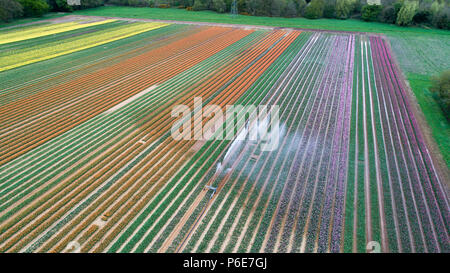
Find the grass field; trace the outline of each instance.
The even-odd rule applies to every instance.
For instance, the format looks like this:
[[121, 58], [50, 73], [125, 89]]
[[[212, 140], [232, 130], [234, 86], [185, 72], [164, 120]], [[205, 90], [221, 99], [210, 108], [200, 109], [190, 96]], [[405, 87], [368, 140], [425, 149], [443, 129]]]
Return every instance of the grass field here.
[[366, 22], [359, 20], [345, 20], [325, 19], [311, 20], [303, 18], [258, 17], [240, 15], [233, 19], [229, 14], [222, 14], [211, 11], [196, 11], [196, 12], [173, 8], [169, 9], [147, 8], [109, 6], [108, 6], [91, 9], [77, 11], [73, 14], [100, 16], [109, 16], [129, 18], [159, 19], [164, 20], [175, 20], [199, 22], [208, 22], [255, 25], [282, 27], [290, 27], [310, 29], [318, 29], [344, 31], [369, 32], [378, 33], [402, 32], [429, 35], [440, 34], [445, 35], [449, 35], [448, 31], [433, 29], [428, 29], [412, 27], [408, 28], [380, 23]]
[[[134, 22], [118, 20], [46, 35], [36, 35], [52, 28], [46, 24], [17, 29], [28, 34], [30, 38], [0, 44], [0, 57], [9, 61], [0, 63], [0, 137], [0, 252], [68, 252], [68, 245], [79, 243], [81, 252], [366, 252], [367, 242], [378, 241], [383, 252], [449, 252], [449, 230], [447, 185], [438, 174], [409, 101], [407, 90], [386, 40], [378, 35], [366, 34], [279, 30], [261, 30], [225, 27]], [[222, 139], [216, 129], [212, 140], [175, 140], [170, 129], [177, 120], [171, 113], [174, 106], [182, 104], [194, 108], [194, 97], [202, 97], [203, 106], [252, 105], [279, 105], [280, 139], [275, 150], [263, 150], [264, 139]], [[238, 116], [221, 120], [219, 129], [237, 120], [236, 132], [241, 135], [256, 125], [248, 118], [254, 113], [263, 125], [273, 118], [272, 114], [238, 111]], [[209, 129], [216, 128], [210, 108], [204, 108], [203, 119], [197, 110], [182, 123], [193, 127], [193, 135], [203, 132], [194, 125], [200, 123]], [[8, 30], [0, 31], [0, 41], [17, 37]], [[59, 53], [43, 59], [57, 49]], [[208, 190], [205, 186], [215, 187], [217, 191]]]
[[445, 117], [443, 112], [437, 103], [432, 94], [428, 89], [431, 84], [431, 77], [439, 75], [443, 71], [450, 70], [450, 37], [444, 35], [426, 36], [425, 37], [401, 33], [397, 33], [388, 36], [390, 40], [393, 50], [405, 75], [408, 80], [418, 102], [432, 131], [432, 134], [438, 146], [441, 151], [448, 168], [450, 169], [450, 142], [447, 140], [450, 139], [450, 125]]

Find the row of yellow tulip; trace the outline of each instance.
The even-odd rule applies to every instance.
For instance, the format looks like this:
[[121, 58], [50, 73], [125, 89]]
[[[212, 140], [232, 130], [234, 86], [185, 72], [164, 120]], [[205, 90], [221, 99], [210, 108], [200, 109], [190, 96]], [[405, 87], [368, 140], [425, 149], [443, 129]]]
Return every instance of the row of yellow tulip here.
[[33, 28], [15, 32], [10, 33], [0, 34], [0, 44], [4, 44], [35, 38], [64, 32], [79, 29], [103, 24], [108, 23], [115, 21], [116, 20], [101, 20], [103, 21], [98, 21], [87, 23], [84, 21], [79, 21], [67, 23], [60, 23], [48, 25], [40, 26]]
[[3, 71], [29, 64], [49, 59], [63, 55], [94, 47], [138, 34], [168, 25], [169, 24], [157, 23], [133, 23], [117, 27], [111, 29], [99, 31], [78, 37], [75, 37], [47, 44], [44, 46], [41, 45], [29, 48], [25, 51], [11, 52], [0, 57], [0, 71]]

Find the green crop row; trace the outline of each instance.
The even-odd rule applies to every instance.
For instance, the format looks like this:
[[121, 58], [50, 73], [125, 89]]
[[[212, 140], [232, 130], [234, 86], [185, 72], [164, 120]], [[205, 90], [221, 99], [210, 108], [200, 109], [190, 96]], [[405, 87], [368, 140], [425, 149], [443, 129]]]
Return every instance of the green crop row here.
[[[213, 246], [211, 251], [216, 252], [222, 244], [227, 231], [234, 220], [229, 218], [225, 222], [225, 226], [218, 232], [217, 228], [231, 204], [231, 200], [234, 200], [239, 192], [239, 198], [233, 208], [229, 217], [234, 217], [238, 212], [242, 204], [247, 197], [250, 190], [254, 185], [256, 180], [258, 184], [265, 180], [261, 178], [257, 179], [255, 170], [265, 170], [258, 167], [262, 164], [261, 160], [254, 164], [249, 160], [250, 154], [255, 153], [258, 145], [257, 142], [253, 147], [240, 161], [236, 169], [231, 170], [233, 173], [219, 193], [213, 205], [208, 211], [208, 215], [206, 215], [197, 231], [190, 240], [184, 251], [188, 251], [192, 247], [192, 243], [197, 241], [194, 239], [200, 235], [199, 231], [203, 230], [202, 226], [206, 224], [215, 212], [223, 198], [228, 192], [229, 186], [233, 185], [233, 189], [223, 205], [220, 206], [220, 210], [215, 218], [214, 222], [204, 238], [200, 247], [195, 251], [203, 251], [203, 248], [208, 244], [214, 233], [219, 232], [218, 238]], [[276, 85], [275, 80], [277, 78], [279, 83], [283, 78], [279, 78], [279, 75], [284, 72], [291, 59], [295, 54], [297, 49], [302, 47], [305, 41], [305, 37], [310, 36], [303, 34], [293, 43], [283, 53], [261, 77], [261, 81], [255, 83], [254, 88], [250, 89], [249, 92], [253, 89], [260, 90], [261, 94], [267, 94], [268, 91]], [[262, 97], [251, 102], [260, 105]], [[242, 191], [238, 189], [243, 187], [243, 181], [247, 181]], [[260, 158], [265, 158], [267, 153], [263, 153]], [[236, 179], [239, 182], [235, 184]], [[264, 92], [261, 91], [262, 87]], [[246, 174], [250, 171], [250, 174]]]
[[[181, 193], [181, 197], [179, 197], [173, 202], [175, 202], [170, 208], [164, 215], [162, 219], [156, 223], [156, 227], [151, 229], [149, 233], [143, 233], [142, 230], [146, 230], [152, 224], [152, 220], [155, 216], [159, 215], [158, 210], [162, 210], [165, 206], [161, 205], [151, 217], [149, 218], [141, 229], [141, 231], [136, 234], [138, 237], [134, 236], [124, 250], [126, 251], [128, 246], [129, 249], [134, 243], [136, 243], [139, 237], [146, 236], [143, 240], [138, 246], [136, 250], [137, 252], [143, 251], [153, 238], [161, 227], [163, 226], [170, 216], [170, 212], [174, 212], [177, 208], [176, 204], [180, 202], [184, 199], [189, 192], [189, 190], [192, 190], [199, 178], [202, 177], [204, 172], [210, 168], [210, 166], [214, 165], [217, 160], [221, 158], [217, 157], [216, 159], [212, 158], [208, 160], [206, 165], [202, 165], [201, 172], [197, 173], [195, 177], [191, 179], [191, 181]], [[173, 191], [169, 197], [164, 200], [164, 202], [170, 202], [173, 195], [178, 193], [179, 190], [181, 190], [178, 185], [177, 190]], [[220, 155], [223, 148], [219, 148], [219, 153], [215, 155]], [[192, 172], [188, 177], [188, 179], [194, 175]], [[203, 163], [202, 159], [200, 162]]]
[[[107, 118], [112, 122], [116, 122], [121, 121], [123, 127], [124, 126], [128, 126], [130, 125], [129, 120], [130, 116], [128, 115], [127, 115], [120, 119], [118, 119], [116, 115], [118, 115], [120, 112], [123, 116], [124, 112], [126, 115], [125, 109], [121, 109], [117, 111], [118, 112], [107, 116], [99, 116], [92, 121], [91, 125], [94, 124], [106, 124], [100, 120]], [[183, 73], [182, 77], [178, 78], [178, 83], [183, 82], [183, 84], [189, 84], [189, 81], [184, 80], [184, 81], [180, 79], [186, 78], [187, 79], [192, 78], [192, 74], [187, 73]], [[134, 104], [130, 104], [129, 108], [130, 107], [132, 107], [137, 111], [143, 107], [138, 104], [147, 103], [149, 103], [144, 101], [145, 102], [134, 102]], [[210, 63], [210, 65], [218, 65], [217, 58], [211, 58], [211, 59], [204, 63], [205, 64]], [[159, 99], [162, 103], [162, 99], [165, 98], [167, 99], [167, 95], [163, 93], [159, 95]], [[230, 48], [227, 52], [232, 52], [237, 49]], [[200, 71], [198, 67], [195, 68], [190, 71]], [[22, 203], [21, 202], [21, 206], [25, 205], [30, 201]], [[166, 87], [170, 88], [171, 84], [166, 84], [165, 83]], [[223, 56], [222, 57], [218, 59], [223, 59], [223, 58], [228, 55], [221, 55]], [[44, 192], [48, 189], [44, 189], [44, 191], [39, 192], [42, 193], [46, 193]], [[56, 143], [58, 143], [60, 139], [56, 139]], [[73, 168], [72, 172], [76, 170], [78, 168]], [[176, 83], [177, 81], [172, 81], [172, 86], [174, 82]], [[58, 180], [53, 183], [54, 184], [59, 181]], [[142, 100], [146, 99], [143, 96]], [[115, 132], [114, 130], [110, 132]], [[117, 130], [117, 126], [115, 129]], [[83, 162], [84, 164], [87, 162]], [[34, 196], [38, 196], [38, 193], [37, 195]], [[198, 75], [199, 76], [202, 74]], [[123, 107], [126, 108], [128, 107]]]

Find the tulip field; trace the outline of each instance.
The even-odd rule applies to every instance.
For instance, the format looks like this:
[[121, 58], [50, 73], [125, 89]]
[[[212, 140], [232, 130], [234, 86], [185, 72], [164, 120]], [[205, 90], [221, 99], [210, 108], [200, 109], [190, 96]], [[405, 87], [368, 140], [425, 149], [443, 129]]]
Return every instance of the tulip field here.
[[[0, 252], [341, 252], [371, 252], [371, 243], [379, 244], [381, 252], [449, 252], [449, 186], [430, 151], [415, 113], [412, 96], [385, 37], [368, 34], [176, 24], [105, 19], [84, 19], [64, 20], [0, 29]], [[177, 118], [171, 116], [172, 107], [182, 104], [193, 108], [195, 97], [201, 97], [204, 105], [275, 105], [279, 105], [280, 135], [278, 147], [270, 152], [261, 149], [262, 140], [175, 140], [171, 135], [171, 128]]]

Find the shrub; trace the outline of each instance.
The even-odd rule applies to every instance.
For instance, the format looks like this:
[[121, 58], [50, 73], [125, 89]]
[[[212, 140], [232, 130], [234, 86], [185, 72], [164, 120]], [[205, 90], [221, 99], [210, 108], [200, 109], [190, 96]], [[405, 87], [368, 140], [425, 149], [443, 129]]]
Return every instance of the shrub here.
[[0, 20], [6, 22], [8, 22], [13, 19], [22, 16], [23, 12], [23, 9], [21, 4], [14, 0], [0, 0]]
[[430, 91], [434, 94], [435, 98], [440, 106], [444, 112], [447, 119], [448, 120], [450, 121], [450, 70], [448, 70], [443, 72], [440, 76], [432, 78], [432, 84], [430, 88]]
[[379, 17], [380, 13], [382, 9], [382, 7], [383, 6], [374, 4], [375, 5], [365, 5], [362, 7], [362, 11], [361, 18], [365, 21], [377, 21]]
[[441, 11], [433, 16], [433, 20], [432, 21], [434, 26], [438, 28], [445, 29], [450, 29], [450, 17], [449, 13], [445, 11]]
[[49, 6], [45, 1], [41, 0], [19, 0], [18, 2], [22, 5], [23, 9], [23, 13], [25, 17], [40, 17], [44, 14], [49, 11], [50, 7]]
[[324, 7], [325, 5], [323, 0], [312, 0], [306, 7], [304, 16], [307, 18], [311, 19], [315, 19], [322, 18], [323, 16], [324, 11]]
[[427, 9], [421, 9], [415, 14], [413, 18], [413, 22], [417, 24], [424, 24], [431, 23], [432, 15], [431, 11]]
[[405, 1], [402, 6], [397, 16], [396, 23], [398, 25], [402, 25], [406, 26], [411, 24], [414, 16], [415, 15], [418, 8], [418, 1]]
[[385, 23], [394, 24], [396, 20], [397, 15], [395, 7], [393, 5], [389, 5], [389, 6], [384, 7], [380, 14], [380, 21]]
[[226, 6], [224, 0], [212, 0], [214, 10], [220, 13], [224, 13], [226, 10]]
[[353, 7], [352, 6], [352, 2], [349, 0], [337, 0], [336, 3], [336, 17], [340, 19], [346, 19], [349, 17]]

